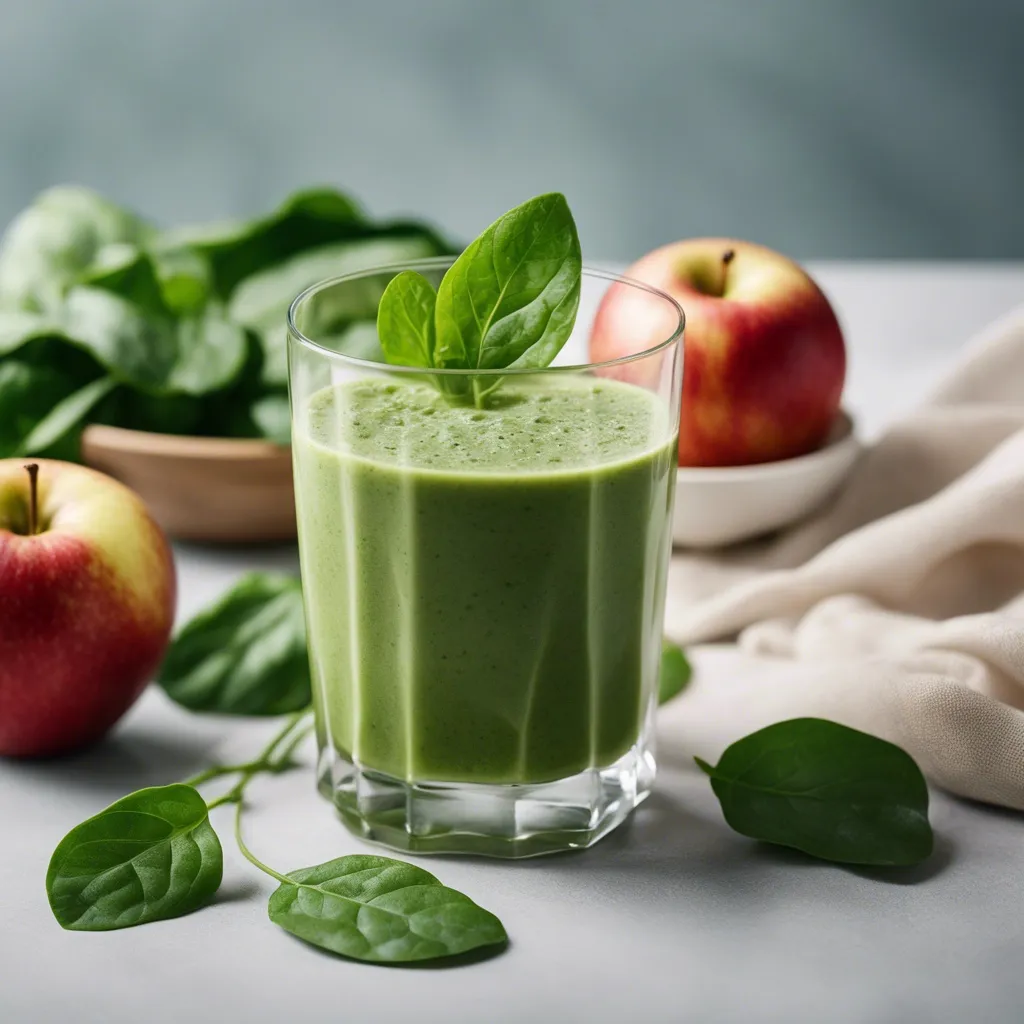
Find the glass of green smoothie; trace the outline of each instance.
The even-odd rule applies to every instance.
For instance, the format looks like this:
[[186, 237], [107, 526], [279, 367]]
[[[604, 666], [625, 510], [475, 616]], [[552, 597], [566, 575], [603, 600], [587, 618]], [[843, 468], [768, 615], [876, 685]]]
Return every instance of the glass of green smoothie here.
[[[289, 312], [289, 358], [299, 542], [320, 756], [318, 785], [356, 834], [401, 850], [518, 857], [589, 846], [620, 823], [649, 792], [655, 775], [653, 735], [674, 488], [682, 361], [682, 311], [668, 295], [602, 271], [582, 269], [576, 326], [552, 365], [541, 368], [443, 369], [385, 363], [373, 319], [385, 288], [400, 272], [412, 269], [436, 287], [453, 260], [445, 258], [354, 273], [318, 284], [298, 296]], [[586, 362], [587, 341], [595, 312], [610, 288], [631, 293], [666, 327], [656, 346], [599, 365]]]

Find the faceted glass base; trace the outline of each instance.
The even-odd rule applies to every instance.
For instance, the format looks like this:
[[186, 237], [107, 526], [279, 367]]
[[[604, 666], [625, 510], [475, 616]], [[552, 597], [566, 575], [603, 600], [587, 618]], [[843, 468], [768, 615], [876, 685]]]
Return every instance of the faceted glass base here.
[[318, 774], [320, 791], [334, 803], [344, 823], [360, 837], [406, 852], [472, 854], [505, 858], [521, 858], [588, 847], [619, 825], [652, 790], [656, 767], [652, 749], [643, 739], [614, 764], [602, 769], [590, 769], [572, 777], [541, 784], [493, 785], [458, 783], [409, 782], [353, 764], [348, 758], [328, 748], [322, 751]]

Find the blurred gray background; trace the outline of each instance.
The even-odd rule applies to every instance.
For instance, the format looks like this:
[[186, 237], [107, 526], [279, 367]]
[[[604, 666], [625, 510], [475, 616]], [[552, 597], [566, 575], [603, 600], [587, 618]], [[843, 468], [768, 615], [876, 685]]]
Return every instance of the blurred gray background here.
[[471, 237], [500, 212], [534, 193], [560, 188], [570, 197], [589, 258], [630, 259], [655, 246], [691, 234], [726, 234], [752, 238], [802, 257], [1024, 257], [1024, 3], [1016, 0], [488, 0], [0, 0], [0, 221], [5, 222], [42, 187], [65, 180], [86, 183], [165, 223], [260, 212], [300, 185], [331, 182], [347, 188], [377, 214], [406, 213], [428, 216], [457, 237]]

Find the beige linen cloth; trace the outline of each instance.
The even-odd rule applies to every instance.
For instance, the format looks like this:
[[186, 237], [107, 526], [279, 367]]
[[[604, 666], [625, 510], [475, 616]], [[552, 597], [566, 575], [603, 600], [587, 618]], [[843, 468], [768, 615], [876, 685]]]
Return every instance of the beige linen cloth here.
[[[784, 534], [762, 544], [714, 554], [675, 552], [670, 575], [666, 633], [691, 649], [697, 669], [689, 691], [661, 711], [661, 749], [716, 758], [729, 742], [769, 723], [805, 715], [829, 718], [888, 739], [906, 749], [934, 782], [962, 796], [1024, 810], [1024, 310], [1022, 306], [970, 342], [952, 373], [927, 402], [863, 454], [843, 491], [821, 512]], [[709, 641], [733, 639], [729, 645], [703, 646]]]

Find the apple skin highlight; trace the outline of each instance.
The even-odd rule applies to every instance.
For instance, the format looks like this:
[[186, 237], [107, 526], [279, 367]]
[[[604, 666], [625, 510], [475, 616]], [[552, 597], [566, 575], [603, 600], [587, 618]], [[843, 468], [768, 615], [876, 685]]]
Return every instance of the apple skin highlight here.
[[163, 657], [173, 626], [176, 592], [173, 556], [164, 535], [135, 494], [112, 479], [78, 465], [39, 460], [38, 533], [27, 535], [28, 476], [24, 460], [0, 460], [0, 756], [39, 757], [69, 752], [95, 742], [124, 714], [148, 683]]
[[[682, 306], [686, 317], [679, 464], [685, 466], [729, 466], [768, 462], [804, 455], [824, 444], [839, 409], [846, 368], [845, 346], [840, 325], [825, 295], [797, 263], [763, 246], [732, 239], [714, 238], [681, 241], [650, 252], [624, 274], [668, 293]], [[589, 346], [593, 361], [608, 360], [649, 348], [668, 337], [674, 326], [668, 305], [634, 288], [611, 285], [596, 316]]]

